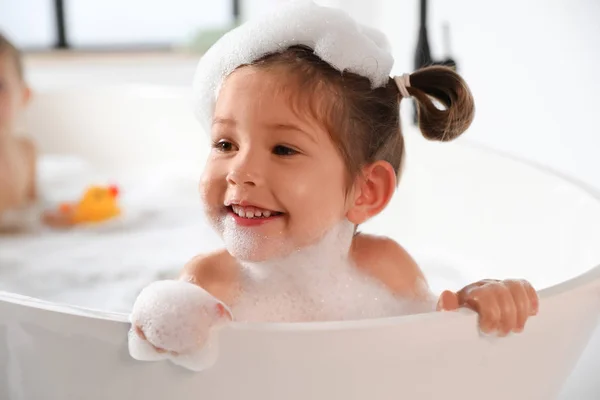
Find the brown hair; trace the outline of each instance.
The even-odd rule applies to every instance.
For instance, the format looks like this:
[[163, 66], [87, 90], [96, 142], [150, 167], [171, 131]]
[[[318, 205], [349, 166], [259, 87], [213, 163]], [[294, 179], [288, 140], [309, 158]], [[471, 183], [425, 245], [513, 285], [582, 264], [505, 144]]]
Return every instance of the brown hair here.
[[19, 78], [22, 79], [24, 78], [24, 71], [22, 61], [21, 52], [9, 41], [7, 37], [0, 33], [0, 55], [7, 54], [13, 61]]
[[[390, 78], [385, 86], [373, 89], [368, 78], [349, 72], [341, 73], [314, 54], [312, 49], [302, 46], [293, 46], [282, 52], [267, 55], [252, 63], [255, 68], [283, 68], [294, 80], [294, 88], [300, 88], [300, 96], [294, 95], [298, 99], [304, 99], [309, 111], [326, 127], [343, 158], [350, 174], [349, 178], [353, 179], [365, 165], [380, 160], [389, 162], [396, 172], [398, 182], [400, 177], [404, 151], [404, 140], [401, 132], [399, 107], [402, 97], [394, 80]], [[410, 85], [407, 89], [417, 102], [419, 127], [423, 135], [429, 140], [450, 141], [457, 137], [469, 127], [474, 115], [474, 103], [469, 88], [461, 77], [450, 68], [438, 66], [432, 66], [420, 69], [410, 75]], [[444, 108], [438, 108], [431, 99], [437, 100]]]

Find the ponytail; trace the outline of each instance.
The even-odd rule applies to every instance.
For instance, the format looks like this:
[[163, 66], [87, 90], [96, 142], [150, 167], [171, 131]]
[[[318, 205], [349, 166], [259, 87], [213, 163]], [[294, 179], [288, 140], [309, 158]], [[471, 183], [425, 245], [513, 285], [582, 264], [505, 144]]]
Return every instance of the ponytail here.
[[[439, 66], [430, 66], [418, 70], [410, 75], [410, 86], [406, 87], [407, 91], [416, 101], [419, 127], [424, 137], [430, 140], [443, 141], [450, 141], [461, 135], [470, 125], [474, 117], [474, 101], [471, 93], [465, 81], [453, 70], [447, 67]], [[440, 110], [431, 99], [439, 101], [444, 108]]]

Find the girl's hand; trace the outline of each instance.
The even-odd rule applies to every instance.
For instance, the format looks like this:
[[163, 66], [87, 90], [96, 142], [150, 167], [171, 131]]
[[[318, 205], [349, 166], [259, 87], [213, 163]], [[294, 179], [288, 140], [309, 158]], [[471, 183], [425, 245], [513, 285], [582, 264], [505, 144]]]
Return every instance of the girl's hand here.
[[167, 354], [174, 356], [189, 354], [202, 349], [213, 329], [231, 321], [232, 317], [228, 309], [217, 299], [200, 287], [184, 281], [159, 281], [151, 284], [142, 291], [135, 302], [130, 318], [132, 325], [130, 340], [130, 352], [134, 358], [141, 360], [152, 360], [156, 359], [155, 355], [145, 353], [139, 345], [139, 340], [148, 343], [156, 354]]
[[438, 311], [452, 311], [464, 306], [475, 311], [479, 314], [480, 330], [484, 333], [489, 334], [496, 332], [501, 336], [505, 336], [512, 332], [518, 333], [523, 331], [526, 322], [528, 318], [537, 314], [539, 306], [539, 300], [536, 292], [528, 282], [523, 280], [483, 280], [467, 286], [456, 293], [449, 291], [444, 291], [440, 296], [437, 306]]

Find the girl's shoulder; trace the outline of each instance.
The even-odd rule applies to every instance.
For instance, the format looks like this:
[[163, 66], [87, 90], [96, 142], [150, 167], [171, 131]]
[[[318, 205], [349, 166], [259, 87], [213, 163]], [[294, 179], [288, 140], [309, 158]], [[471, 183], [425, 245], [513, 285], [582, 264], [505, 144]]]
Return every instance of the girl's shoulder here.
[[401, 245], [391, 238], [360, 233], [354, 236], [350, 254], [357, 267], [364, 272], [379, 280], [391, 289], [396, 294], [407, 297], [422, 297], [428, 294], [427, 284], [424, 275], [414, 259], [410, 255]]
[[241, 272], [239, 264], [226, 250], [219, 250], [214, 252], [198, 255], [191, 259], [184, 267], [180, 274], [179, 279], [188, 281], [200, 286], [211, 294], [227, 304], [231, 303], [237, 294], [241, 276]]

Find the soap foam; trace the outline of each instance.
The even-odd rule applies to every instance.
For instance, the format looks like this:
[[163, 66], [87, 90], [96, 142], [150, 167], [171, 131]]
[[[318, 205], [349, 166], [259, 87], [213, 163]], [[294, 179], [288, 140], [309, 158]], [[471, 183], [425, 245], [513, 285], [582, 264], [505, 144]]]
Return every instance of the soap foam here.
[[216, 97], [225, 78], [240, 65], [248, 64], [265, 55], [282, 51], [294, 45], [304, 45], [313, 49], [318, 56], [340, 72], [349, 71], [368, 78], [374, 88], [384, 86], [388, 83], [394, 60], [391, 54], [389, 42], [382, 32], [358, 23], [343, 10], [318, 5], [311, 1], [290, 1], [259, 18], [247, 22], [229, 32], [217, 41], [203, 56], [198, 65], [193, 82], [194, 100], [194, 109], [206, 132], [210, 131]]
[[[155, 282], [143, 289], [136, 300], [130, 318], [132, 329], [129, 334], [129, 350], [132, 357], [138, 360], [153, 361], [166, 358], [177, 364], [192, 370], [198, 371], [211, 366], [217, 359], [216, 330], [224, 325], [229, 318], [223, 317], [219, 310], [219, 304], [225, 310], [231, 314], [224, 304], [197, 285], [182, 281], [167, 280]], [[147, 340], [141, 339], [135, 331], [136, 326], [141, 328]], [[160, 354], [152, 345], [167, 351]]]
[[[379, 281], [361, 272], [348, 257], [354, 234], [354, 225], [346, 220], [327, 231], [314, 245], [295, 250], [280, 258], [263, 262], [242, 262], [242, 277], [240, 297], [229, 313], [237, 322], [297, 322], [355, 320], [397, 316], [434, 310], [435, 304], [431, 301], [413, 301], [397, 297]], [[131, 317], [132, 326], [140, 326], [148, 340], [144, 340], [137, 335], [133, 327], [129, 334], [129, 352], [134, 359], [149, 361], [168, 359], [174, 363], [194, 371], [201, 371], [212, 366], [218, 358], [217, 331], [230, 319], [221, 317], [217, 310], [218, 304], [225, 305], [197, 285], [181, 281], [158, 281], [145, 288], [137, 298]], [[247, 251], [252, 251], [252, 241], [240, 245]], [[150, 343], [167, 351], [160, 354]], [[237, 239], [232, 232], [231, 240]]]
[[369, 318], [389, 317], [421, 312], [433, 311], [435, 307], [432, 301], [413, 301], [395, 296], [384, 284], [360, 271], [348, 257], [354, 233], [354, 225], [345, 220], [327, 232], [317, 244], [301, 249], [297, 249], [285, 257], [265, 262], [243, 263], [244, 279], [240, 297], [232, 309], [236, 321], [298, 322], [305, 321], [355, 320]]
[[[297, 251], [296, 246], [281, 234], [276, 237], [268, 236], [258, 233], [255, 228], [241, 226], [230, 216], [224, 216], [218, 223], [217, 230], [222, 233], [221, 235], [226, 249], [233, 257], [243, 262], [247, 260], [279, 259]], [[317, 234], [317, 239], [321, 236]]]
[[131, 357], [140, 361], [157, 361], [166, 359], [177, 365], [181, 366], [192, 371], [199, 372], [212, 367], [216, 362], [218, 358], [218, 349], [217, 336], [214, 334], [209, 336], [208, 340], [203, 345], [203, 346], [184, 354], [173, 354], [168, 352], [162, 353], [157, 352], [149, 342], [141, 338], [131, 329], [128, 334], [128, 344]]

